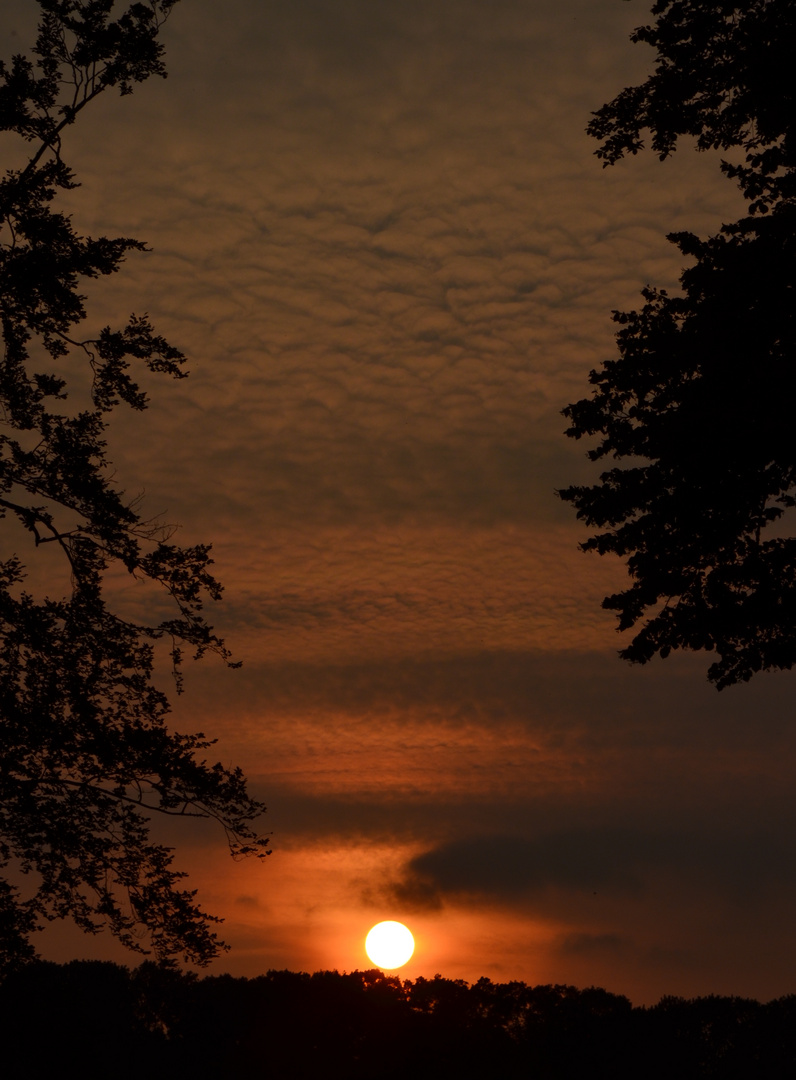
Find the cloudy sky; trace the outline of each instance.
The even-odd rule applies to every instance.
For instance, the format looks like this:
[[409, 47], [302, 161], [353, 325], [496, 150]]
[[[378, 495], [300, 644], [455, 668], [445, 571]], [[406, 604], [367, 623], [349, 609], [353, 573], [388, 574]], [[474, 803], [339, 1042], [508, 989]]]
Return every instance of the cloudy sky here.
[[[401, 919], [416, 933], [417, 953], [401, 974], [602, 985], [644, 1003], [666, 994], [736, 993], [767, 998], [794, 991], [796, 875], [794, 677], [776, 674], [719, 694], [705, 682], [706, 657], [678, 657], [637, 669], [620, 663], [614, 619], [598, 605], [625, 580], [622, 565], [577, 551], [585, 534], [554, 490], [592, 477], [582, 446], [563, 437], [562, 407], [587, 393], [588, 370], [614, 355], [612, 310], [633, 308], [645, 283], [674, 287], [683, 261], [664, 235], [684, 228], [707, 234], [740, 214], [740, 200], [712, 157], [683, 148], [665, 164], [645, 155], [603, 171], [584, 132], [591, 111], [648, 72], [652, 53], [627, 37], [650, 13], [641, 0], [182, 0], [163, 31], [170, 74], [122, 100], [107, 94], [70, 134], [66, 155], [83, 184], [69, 202], [83, 231], [136, 236], [153, 248], [89, 291], [92, 327], [148, 311], [157, 329], [190, 356], [191, 379], [178, 384], [152, 379], [150, 411], [118, 418], [110, 443], [120, 485], [180, 527], [181, 542], [212, 541], [225, 596], [212, 619], [245, 667], [234, 673], [211, 660], [190, 670], [173, 725], [217, 735], [221, 760], [242, 765], [267, 806], [274, 853], [263, 863], [232, 863], [213, 828], [166, 832], [207, 909], [223, 916], [231, 951], [214, 969], [249, 975], [268, 969], [364, 968], [364, 933], [380, 918]], [[38, 7], [32, 0], [5, 0], [0, 16], [4, 54], [28, 49]], [[109, 942], [56, 929], [45, 938], [47, 956], [122, 956]], [[144, 608], [148, 599], [129, 589], [123, 601]]]

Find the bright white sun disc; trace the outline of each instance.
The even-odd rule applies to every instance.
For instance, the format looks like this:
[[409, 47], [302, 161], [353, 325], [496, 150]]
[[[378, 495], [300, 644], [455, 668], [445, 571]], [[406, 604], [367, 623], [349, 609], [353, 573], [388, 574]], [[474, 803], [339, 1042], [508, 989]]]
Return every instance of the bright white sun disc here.
[[391, 969], [403, 966], [410, 958], [414, 950], [414, 939], [408, 928], [401, 923], [394, 921], [384, 921], [374, 926], [367, 935], [365, 946], [367, 954], [371, 961], [379, 967], [385, 969]]

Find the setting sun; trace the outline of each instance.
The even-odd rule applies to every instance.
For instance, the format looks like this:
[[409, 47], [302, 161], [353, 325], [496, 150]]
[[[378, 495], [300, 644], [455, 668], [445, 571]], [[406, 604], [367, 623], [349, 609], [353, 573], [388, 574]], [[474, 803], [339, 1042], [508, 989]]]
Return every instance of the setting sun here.
[[374, 926], [367, 935], [365, 946], [367, 954], [371, 961], [379, 967], [385, 969], [393, 969], [403, 966], [412, 956], [414, 949], [414, 939], [408, 928], [401, 923], [394, 921], [384, 921]]

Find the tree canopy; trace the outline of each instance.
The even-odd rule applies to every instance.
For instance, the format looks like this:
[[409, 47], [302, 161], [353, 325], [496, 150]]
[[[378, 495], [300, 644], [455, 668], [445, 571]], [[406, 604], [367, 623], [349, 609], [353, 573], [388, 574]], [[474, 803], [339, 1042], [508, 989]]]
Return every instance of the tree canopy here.
[[657, 50], [655, 71], [644, 84], [626, 89], [594, 114], [587, 133], [603, 142], [595, 154], [609, 165], [644, 148], [642, 131], [650, 131], [652, 149], [663, 159], [673, 152], [680, 137], [692, 136], [699, 150], [740, 148], [745, 152], [743, 162], [722, 164], [723, 172], [738, 181], [753, 214], [796, 194], [793, 168], [796, 163], [796, 114], [792, 67], [796, 36], [793, 0], [659, 0], [652, 7], [655, 23], [637, 28], [631, 36], [633, 43], [643, 42]]
[[570, 437], [599, 436], [602, 441], [587, 455], [594, 461], [624, 461], [605, 470], [596, 485], [574, 486], [559, 493], [588, 525], [604, 530], [582, 544], [583, 549], [626, 556], [632, 586], [605, 599], [602, 606], [618, 612], [620, 631], [642, 625], [620, 656], [641, 663], [678, 649], [715, 651], [719, 656], [707, 673], [719, 689], [763, 670], [791, 668], [796, 662], [796, 545], [788, 512], [796, 508], [796, 444], [793, 439], [796, 325], [796, 115], [792, 69], [796, 46], [796, 4], [791, 0], [750, 0], [746, 3], [709, 0], [659, 0], [651, 10], [658, 20], [633, 32], [632, 40], [651, 44], [658, 52], [655, 71], [643, 85], [626, 89], [595, 113], [587, 131], [602, 142], [596, 153], [607, 165], [644, 148], [643, 132], [650, 132], [652, 149], [664, 159], [684, 135], [695, 138], [698, 149], [733, 151], [737, 158], [721, 162], [724, 174], [737, 181], [747, 202], [747, 215], [705, 240], [685, 231], [668, 237], [692, 263], [681, 273], [681, 295], [647, 286], [641, 310], [615, 313], [619, 356], [591, 373], [592, 396], [566, 407]]
[[[447, 1075], [462, 1080], [498, 1077], [502, 1080], [639, 1080], [764, 1078], [778, 1080], [792, 1077], [796, 1060], [796, 996], [783, 997], [764, 1004], [747, 998], [711, 996], [689, 999], [668, 996], [652, 1007], [634, 1007], [626, 997], [595, 987], [496, 982], [484, 977], [473, 983], [440, 977], [406, 980], [377, 971], [270, 972], [250, 979], [227, 975], [198, 977], [146, 962], [133, 972], [111, 963], [76, 961], [63, 966], [37, 962], [0, 982], [0, 1026], [5, 1074], [10, 1076], [49, 1075], [85, 1066], [87, 1046], [98, 1060], [112, 1061], [114, 1078], [135, 1080], [142, 1075], [158, 1080], [189, 1076], [196, 1080], [258, 1076], [343, 1080], [423, 1080]], [[47, 1017], [48, 1039], [41, 1039], [42, 1015]]]
[[[148, 400], [137, 381], [136, 368], [183, 379], [185, 357], [155, 332], [147, 317], [134, 315], [122, 326], [80, 332], [87, 317], [81, 284], [116, 271], [128, 252], [147, 250], [137, 239], [80, 236], [70, 217], [53, 208], [59, 193], [78, 186], [62, 152], [70, 127], [97, 96], [115, 87], [123, 96], [152, 75], [165, 76], [158, 31], [177, 0], [132, 3], [116, 16], [114, 0], [37, 0], [42, 13], [32, 59], [21, 55], [0, 64], [0, 131], [28, 143], [28, 162], [0, 179], [0, 314], [3, 342], [0, 372], [0, 505], [5, 553], [0, 564], [0, 946], [0, 964], [13, 966], [34, 956], [32, 934], [48, 920], [70, 917], [88, 933], [107, 927], [131, 949], [207, 963], [223, 946], [212, 929], [216, 919], [202, 911], [172, 865], [172, 850], [150, 839], [152, 814], [212, 817], [225, 828], [233, 855], [267, 855], [266, 842], [252, 824], [265, 808], [248, 795], [242, 772], [207, 762], [208, 741], [202, 734], [180, 735], [167, 727], [168, 699], [152, 679], [157, 650], [167, 649], [178, 683], [184, 650], [198, 658], [210, 650], [231, 664], [228, 652], [203, 615], [203, 602], [220, 597], [208, 546], [180, 547], [170, 542], [170, 530], [141, 517], [141, 507], [114, 484], [103, 435], [117, 408], [145, 409]], [[160, 588], [172, 608], [164, 619], [137, 623], [108, 602], [108, 574], [120, 573]], [[26, 563], [46, 544], [59, 550], [68, 572], [65, 594], [33, 595], [26, 587]]]

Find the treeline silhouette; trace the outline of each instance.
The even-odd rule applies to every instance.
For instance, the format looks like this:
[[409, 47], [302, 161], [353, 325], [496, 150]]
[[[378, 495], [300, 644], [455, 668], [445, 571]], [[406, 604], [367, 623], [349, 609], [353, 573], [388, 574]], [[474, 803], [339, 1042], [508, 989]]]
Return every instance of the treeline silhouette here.
[[251, 979], [223, 975], [203, 977], [147, 962], [133, 970], [109, 962], [77, 961], [62, 965], [39, 961], [8, 974], [0, 985], [0, 1070], [5, 1078], [61, 1075], [72, 1067], [101, 1070], [115, 1077], [201, 1077], [346, 1078], [350, 1080], [429, 1077], [530, 1078], [537, 1080], [727, 1078], [789, 1079], [796, 1075], [796, 994], [765, 1003], [736, 997], [664, 998], [654, 1007], [633, 1007], [627, 998], [602, 989], [479, 980], [473, 984], [444, 978], [405, 980], [377, 971], [297, 973], [277, 970]]

